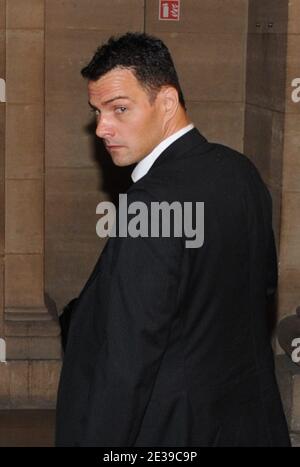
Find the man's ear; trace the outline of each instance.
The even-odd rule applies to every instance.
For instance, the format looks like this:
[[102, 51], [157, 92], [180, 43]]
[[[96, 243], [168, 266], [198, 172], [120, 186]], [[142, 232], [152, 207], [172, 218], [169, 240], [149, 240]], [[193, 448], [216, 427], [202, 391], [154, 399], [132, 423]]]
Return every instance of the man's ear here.
[[166, 116], [168, 120], [174, 116], [178, 108], [179, 104], [178, 92], [177, 91], [174, 87], [170, 86], [166, 86], [161, 89], [161, 97], [163, 106], [165, 113]]

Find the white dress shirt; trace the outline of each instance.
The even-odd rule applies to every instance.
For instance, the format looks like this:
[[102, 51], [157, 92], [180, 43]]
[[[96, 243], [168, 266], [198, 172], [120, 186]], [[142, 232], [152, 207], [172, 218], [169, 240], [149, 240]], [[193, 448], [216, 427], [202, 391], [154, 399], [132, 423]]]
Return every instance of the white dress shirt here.
[[131, 175], [133, 182], [136, 182], [144, 176], [146, 175], [155, 161], [165, 149], [182, 136], [186, 133], [194, 128], [194, 124], [190, 124], [185, 127], [181, 129], [162, 141], [162, 142], [153, 149], [153, 151], [139, 162], [134, 169]]

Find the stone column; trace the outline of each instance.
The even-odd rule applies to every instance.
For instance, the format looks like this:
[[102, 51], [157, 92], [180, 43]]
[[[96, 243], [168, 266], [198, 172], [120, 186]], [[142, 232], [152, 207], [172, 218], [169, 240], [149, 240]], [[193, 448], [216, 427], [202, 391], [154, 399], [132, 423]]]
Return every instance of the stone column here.
[[[287, 41], [284, 126], [283, 139], [282, 170], [281, 219], [279, 258], [279, 274], [278, 305], [279, 319], [283, 319], [289, 315], [294, 315], [296, 309], [300, 304], [300, 155], [299, 151], [300, 145], [300, 19], [300, 0], [293, 0], [288, 2], [288, 18]], [[294, 446], [300, 446], [300, 369], [287, 355], [278, 355], [277, 360], [277, 372], [287, 419], [291, 434], [291, 439]], [[291, 330], [290, 340], [293, 340], [295, 330]], [[278, 344], [278, 352], [282, 351]]]
[[280, 318], [294, 313], [296, 308], [300, 305], [300, 156], [299, 152], [300, 144], [300, 1], [289, 1], [289, 10], [287, 52], [286, 106], [285, 110], [282, 190], [282, 208], [280, 253], [279, 302]]
[[[27, 0], [25, 6], [23, 0], [6, 0], [6, 87], [7, 93], [5, 143], [5, 314], [5, 334], [7, 338], [8, 359], [47, 358], [47, 354], [58, 356], [58, 341], [59, 327], [45, 306], [44, 295], [44, 104], [45, 97], [44, 72], [44, 0]], [[41, 336], [56, 336], [55, 342], [49, 342]]]
[[286, 69], [287, 30], [288, 14], [288, 0], [250, 0], [249, 6], [246, 94], [246, 105], [244, 147], [246, 155], [252, 159], [269, 189], [273, 200], [273, 223], [277, 246], [279, 249], [281, 222], [281, 217], [282, 169], [285, 105]]
[[44, 24], [43, 0], [32, 1], [24, 9], [24, 2], [8, 0], [7, 5], [7, 52], [6, 56], [7, 72], [6, 152], [6, 165], [5, 176], [6, 180], [5, 221], [5, 320], [48, 319], [48, 314], [44, 304], [43, 285], [43, 201], [44, 184], [43, 175], [44, 153]]
[[[0, 102], [0, 304], [0, 338], [5, 341], [7, 363], [0, 362], [0, 409], [23, 408], [49, 408], [55, 406], [58, 380], [61, 365], [60, 330], [57, 322], [48, 311], [44, 301], [44, 0], [0, 0], [0, 79], [6, 79], [6, 102]], [[0, 92], [1, 100], [4, 93]]]

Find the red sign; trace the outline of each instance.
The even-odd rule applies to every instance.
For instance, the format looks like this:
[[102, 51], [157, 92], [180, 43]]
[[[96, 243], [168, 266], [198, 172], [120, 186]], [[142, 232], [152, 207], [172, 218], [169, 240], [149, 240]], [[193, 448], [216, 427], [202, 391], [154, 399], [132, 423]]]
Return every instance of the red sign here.
[[160, 0], [159, 11], [159, 20], [179, 21], [180, 11], [180, 0]]

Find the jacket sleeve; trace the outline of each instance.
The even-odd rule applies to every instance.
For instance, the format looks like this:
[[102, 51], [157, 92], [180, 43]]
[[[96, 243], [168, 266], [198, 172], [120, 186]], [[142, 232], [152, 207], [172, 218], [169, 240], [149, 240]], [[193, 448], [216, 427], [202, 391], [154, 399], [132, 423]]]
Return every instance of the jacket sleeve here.
[[[264, 231], [264, 245], [266, 257], [266, 296], [272, 299], [276, 293], [278, 276], [277, 255], [273, 229], [272, 224], [272, 198], [268, 189], [255, 166], [249, 162], [250, 172], [250, 188], [248, 196], [250, 195], [251, 199], [247, 206], [248, 216], [250, 224], [256, 225], [256, 213], [261, 213], [261, 227]], [[254, 241], [256, 235], [254, 231], [251, 231], [252, 226], [250, 229], [253, 241]], [[251, 211], [250, 206], [254, 204], [256, 209]], [[262, 245], [256, 245], [257, 248], [262, 248]]]
[[[109, 246], [112, 250], [112, 266], [109, 272], [109, 286], [106, 292], [105, 302], [107, 305], [104, 343], [99, 347], [93, 378], [90, 385], [88, 406], [83, 424], [82, 446], [132, 446], [138, 434], [162, 358], [166, 349], [173, 317], [176, 312], [176, 305], [183, 248], [182, 238], [142, 237], [133, 238], [129, 236], [125, 238], [109, 238]], [[154, 200], [144, 192], [128, 194], [128, 204], [137, 199], [144, 202], [150, 211], [150, 202]]]

